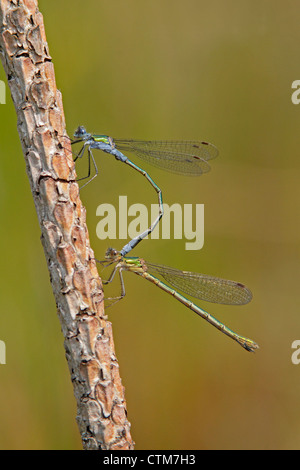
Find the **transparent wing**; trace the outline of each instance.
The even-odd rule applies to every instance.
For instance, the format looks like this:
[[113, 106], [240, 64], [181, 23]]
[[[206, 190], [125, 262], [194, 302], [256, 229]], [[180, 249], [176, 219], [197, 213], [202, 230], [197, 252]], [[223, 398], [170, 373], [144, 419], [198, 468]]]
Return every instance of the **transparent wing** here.
[[153, 264], [147, 262], [147, 271], [151, 274], [162, 276], [165, 280], [175, 288], [191, 296], [202, 300], [221, 304], [236, 305], [240, 305], [248, 303], [252, 298], [252, 293], [246, 286], [238, 282], [223, 279], [208, 275], [178, 270], [177, 269], [165, 266]]
[[119, 150], [126, 152], [132, 152], [145, 161], [155, 166], [174, 173], [189, 175], [200, 175], [209, 171], [210, 167], [207, 161], [217, 157], [218, 151], [214, 145], [203, 141], [150, 141], [128, 140], [122, 140], [114, 139], [114, 143]]

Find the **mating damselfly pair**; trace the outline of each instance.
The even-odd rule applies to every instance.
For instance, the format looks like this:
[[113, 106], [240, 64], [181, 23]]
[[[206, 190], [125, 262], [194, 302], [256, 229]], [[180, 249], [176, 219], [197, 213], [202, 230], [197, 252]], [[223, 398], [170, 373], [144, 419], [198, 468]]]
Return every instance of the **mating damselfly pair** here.
[[[124, 270], [133, 272], [143, 277], [153, 283], [172, 296], [224, 333], [239, 343], [246, 351], [253, 351], [259, 347], [255, 342], [235, 333], [212, 316], [158, 279], [153, 274], [159, 275], [172, 286], [191, 296], [210, 302], [233, 305], [241, 305], [249, 302], [252, 297], [250, 290], [241, 283], [222, 279], [212, 276], [184, 271], [164, 266], [147, 263], [141, 258], [126, 256], [136, 245], [154, 230], [163, 215], [163, 203], [161, 190], [146, 171], [135, 164], [121, 152], [131, 152], [147, 162], [162, 169], [184, 175], [194, 176], [203, 174], [211, 170], [208, 161], [218, 156], [218, 149], [213, 145], [204, 141], [152, 141], [113, 139], [106, 135], [89, 134], [83, 126], [79, 126], [74, 135], [75, 139], [71, 144], [84, 143], [74, 159], [82, 158], [87, 148], [88, 166], [88, 174], [79, 180], [89, 179], [81, 188], [81, 189], [98, 175], [98, 168], [91, 149], [98, 149], [113, 155], [117, 160], [127, 164], [145, 177], [157, 193], [159, 204], [159, 213], [153, 224], [145, 231], [134, 238], [119, 251], [112, 249], [107, 250], [105, 262], [100, 262], [107, 266], [115, 263], [115, 267], [107, 283], [112, 281], [117, 271], [119, 272], [121, 287], [121, 295], [117, 300], [123, 298], [125, 294], [125, 288], [122, 274]], [[91, 177], [91, 163], [94, 167], [95, 174]]]

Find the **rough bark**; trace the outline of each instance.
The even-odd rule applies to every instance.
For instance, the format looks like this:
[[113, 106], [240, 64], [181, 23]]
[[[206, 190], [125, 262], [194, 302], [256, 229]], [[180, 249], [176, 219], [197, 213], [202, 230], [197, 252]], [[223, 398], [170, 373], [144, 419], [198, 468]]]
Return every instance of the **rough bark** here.
[[134, 445], [130, 433], [130, 425], [127, 419], [126, 403], [114, 347], [111, 323], [107, 321], [104, 315], [102, 285], [96, 267], [86, 224], [86, 213], [80, 199], [73, 160], [68, 139], [61, 136], [66, 135], [61, 93], [56, 88], [53, 64], [48, 49], [42, 15], [39, 11], [36, 0], [0, 0], [0, 53], [17, 115], [17, 125], [25, 159], [27, 172], [42, 234], [41, 238], [46, 257], [64, 339], [65, 350], [77, 403], [77, 419], [84, 449], [132, 449]]

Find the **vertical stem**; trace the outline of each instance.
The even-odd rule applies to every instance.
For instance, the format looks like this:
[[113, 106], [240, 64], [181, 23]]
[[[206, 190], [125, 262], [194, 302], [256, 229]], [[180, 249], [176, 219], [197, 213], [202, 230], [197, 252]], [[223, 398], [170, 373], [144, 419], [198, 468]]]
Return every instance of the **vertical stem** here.
[[134, 444], [130, 434], [130, 424], [127, 419], [126, 402], [114, 348], [111, 323], [106, 320], [104, 315], [102, 285], [96, 267], [86, 224], [86, 213], [80, 199], [73, 160], [68, 139], [61, 137], [66, 135], [61, 93], [56, 88], [53, 63], [48, 51], [42, 14], [38, 10], [37, 0], [0, 0], [0, 54], [17, 114], [17, 125], [25, 159], [27, 172], [41, 229], [41, 238], [44, 249], [64, 339], [66, 354], [77, 403], [77, 419], [84, 449], [133, 449]]

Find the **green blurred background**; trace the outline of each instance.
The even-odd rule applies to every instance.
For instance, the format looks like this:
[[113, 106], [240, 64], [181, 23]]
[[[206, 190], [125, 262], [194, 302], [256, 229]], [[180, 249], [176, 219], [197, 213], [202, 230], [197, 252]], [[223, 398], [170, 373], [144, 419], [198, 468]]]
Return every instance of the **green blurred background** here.
[[[127, 293], [125, 300], [106, 311], [114, 327], [114, 339], [128, 406], [128, 415], [137, 449], [300, 449], [299, 367], [291, 362], [292, 342], [300, 338], [299, 289], [299, 141], [300, 107], [291, 103], [292, 81], [299, 79], [300, 5], [293, 1], [255, 0], [250, 1], [154, 0], [148, 3], [136, 0], [40, 2], [39, 7], [44, 16], [47, 38], [56, 73], [57, 85], [62, 92], [68, 132], [71, 136], [78, 125], [83, 123], [91, 132], [104, 133], [121, 138], [160, 139], [198, 139], [210, 141], [218, 147], [221, 156], [211, 162], [212, 172], [199, 178], [180, 177], [143, 164], [163, 190], [164, 201], [168, 203], [205, 204], [205, 244], [201, 251], [185, 251], [185, 240], [146, 240], [132, 253], [150, 261], [245, 282], [253, 292], [253, 301], [245, 307], [235, 307], [198, 303], [238, 333], [256, 340], [262, 348], [255, 354], [248, 353], [159, 289], [133, 275], [125, 273]], [[76, 405], [63, 348], [63, 341], [40, 238], [40, 233], [16, 128], [16, 116], [7, 89], [7, 105], [0, 105], [1, 125], [0, 131], [1, 279], [0, 339], [6, 342], [8, 364], [0, 366], [0, 449], [81, 449], [81, 443], [75, 419]], [[128, 195], [128, 204], [143, 203], [148, 207], [157, 200], [155, 193], [139, 174], [102, 152], [95, 152], [100, 171], [98, 179], [81, 193], [86, 208], [91, 243], [97, 257], [102, 258], [107, 245], [122, 246], [126, 241], [98, 240], [96, 234], [96, 208], [102, 203], [118, 204], [118, 195]], [[1, 67], [0, 79], [6, 80]]]

